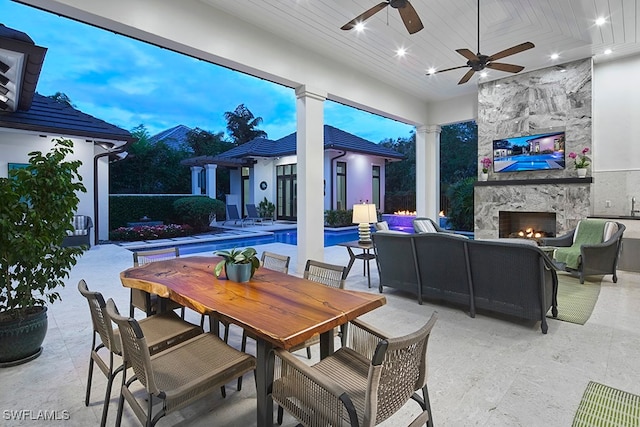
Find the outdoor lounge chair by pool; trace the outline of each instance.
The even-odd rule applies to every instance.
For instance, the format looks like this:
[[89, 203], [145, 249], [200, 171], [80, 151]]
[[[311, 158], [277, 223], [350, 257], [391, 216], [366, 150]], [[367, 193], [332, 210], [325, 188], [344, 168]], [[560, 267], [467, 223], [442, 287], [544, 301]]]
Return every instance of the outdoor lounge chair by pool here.
[[230, 221], [234, 221], [234, 224], [238, 224], [239, 221], [242, 227], [246, 223], [244, 222], [249, 222], [254, 223], [253, 219], [247, 218], [242, 218], [239, 213], [237, 206], [238, 205], [233, 204], [229, 205], [226, 205], [227, 217], [223, 224], [223, 225]]
[[273, 224], [273, 218], [264, 218], [260, 216], [257, 209], [255, 204], [246, 204], [247, 211], [248, 215], [246, 219], [249, 219], [264, 225], [265, 221], [269, 221]]

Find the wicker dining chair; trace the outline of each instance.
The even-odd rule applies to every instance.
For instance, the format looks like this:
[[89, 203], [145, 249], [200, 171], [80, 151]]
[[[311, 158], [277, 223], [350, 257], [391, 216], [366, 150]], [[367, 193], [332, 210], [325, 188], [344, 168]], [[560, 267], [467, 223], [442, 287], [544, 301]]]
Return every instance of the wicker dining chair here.
[[[113, 300], [109, 298], [106, 309], [108, 316], [117, 324], [120, 331], [124, 362], [132, 366], [135, 375], [127, 379], [125, 370], [118, 405], [116, 425], [120, 425], [126, 400], [141, 423], [146, 426], [153, 426], [165, 415], [189, 405], [218, 388], [246, 373], [256, 369], [256, 359], [229, 346], [216, 335], [209, 333], [199, 335], [152, 356], [146, 345], [146, 337], [137, 320], [120, 315]], [[135, 396], [139, 394], [139, 387], [130, 388], [136, 381], [142, 385], [146, 394], [146, 411]], [[153, 400], [162, 402], [162, 407], [154, 412]]]
[[288, 352], [281, 349], [274, 350], [276, 358], [272, 396], [273, 400], [284, 408], [304, 426], [310, 427], [351, 425], [369, 427], [381, 423], [402, 408], [410, 398], [420, 405], [422, 412], [411, 422], [410, 426], [426, 425], [432, 427], [433, 423], [427, 387], [427, 353], [428, 339], [438, 316], [435, 312], [426, 324], [416, 331], [402, 337], [392, 338], [356, 319], [350, 323], [348, 336], [345, 345], [334, 353], [312, 366], [307, 365]]
[[[148, 316], [159, 312], [161, 300], [156, 294], [149, 293], [139, 289], [131, 288], [129, 317], [134, 317], [134, 310], [137, 308], [143, 311]], [[178, 247], [140, 251], [133, 251], [133, 263], [134, 267], [156, 261], [178, 258], [180, 256]], [[176, 302], [169, 300], [165, 300], [166, 310], [171, 310], [180, 309], [182, 318], [184, 319], [185, 313], [185, 308]]]
[[[93, 327], [93, 340], [91, 350], [85, 401], [85, 406], [89, 405], [94, 362], [107, 378], [107, 387], [104, 402], [101, 423], [101, 427], [105, 426], [113, 382], [116, 375], [125, 368], [123, 364], [114, 369], [114, 355], [122, 356], [119, 330], [114, 328], [107, 314], [105, 301], [101, 293], [89, 290], [85, 280], [80, 280], [78, 284], [78, 291], [88, 300]], [[156, 315], [152, 315], [139, 321], [139, 325], [147, 338], [146, 344], [151, 355], [177, 344], [203, 333], [202, 329], [181, 319], [173, 312], [168, 312]], [[108, 365], [99, 352], [103, 347], [109, 352]]]
[[[347, 274], [347, 270], [345, 266], [336, 265], [313, 260], [307, 260], [302, 278], [335, 288], [344, 289]], [[290, 351], [294, 352], [301, 349], [306, 348], [307, 358], [311, 360], [311, 352], [310, 347], [319, 343], [319, 336], [316, 335], [299, 345], [293, 347]], [[336, 327], [336, 336], [340, 335], [340, 329]]]

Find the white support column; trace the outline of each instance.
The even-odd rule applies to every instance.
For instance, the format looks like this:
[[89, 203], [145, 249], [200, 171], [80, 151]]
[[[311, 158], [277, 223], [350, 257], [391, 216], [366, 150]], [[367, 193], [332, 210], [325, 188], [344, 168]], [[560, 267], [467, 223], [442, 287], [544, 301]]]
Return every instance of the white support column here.
[[192, 166], [191, 169], [191, 184], [192, 194], [196, 195], [200, 195], [201, 193], [201, 188], [199, 184], [199, 175], [203, 168], [198, 166]]
[[323, 159], [324, 151], [324, 117], [323, 104], [327, 96], [326, 92], [314, 90], [307, 86], [296, 87], [297, 135], [296, 148], [297, 154], [297, 272], [302, 274], [307, 259], [314, 259], [322, 261], [324, 257], [324, 210], [322, 193], [323, 189], [323, 162], [318, 159]]
[[440, 139], [441, 127], [438, 125], [430, 125], [428, 126], [421, 126], [416, 128], [416, 208], [418, 216], [427, 216], [438, 222], [440, 189]]
[[216, 197], [216, 181], [217, 165], [211, 164], [205, 164], [206, 184], [206, 195], [214, 200]]

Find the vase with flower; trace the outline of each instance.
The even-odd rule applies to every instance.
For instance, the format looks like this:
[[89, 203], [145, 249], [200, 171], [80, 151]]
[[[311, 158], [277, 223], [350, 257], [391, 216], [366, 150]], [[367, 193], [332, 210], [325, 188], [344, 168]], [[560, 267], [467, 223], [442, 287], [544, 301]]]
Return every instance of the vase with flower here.
[[577, 172], [579, 178], [585, 178], [587, 173], [587, 169], [590, 164], [590, 160], [587, 154], [590, 150], [587, 146], [579, 154], [572, 152], [569, 153], [569, 157], [575, 161], [575, 168]]
[[492, 163], [491, 159], [487, 157], [484, 157], [481, 161], [481, 169], [480, 180], [483, 181], [487, 181], [488, 179], [488, 170]]

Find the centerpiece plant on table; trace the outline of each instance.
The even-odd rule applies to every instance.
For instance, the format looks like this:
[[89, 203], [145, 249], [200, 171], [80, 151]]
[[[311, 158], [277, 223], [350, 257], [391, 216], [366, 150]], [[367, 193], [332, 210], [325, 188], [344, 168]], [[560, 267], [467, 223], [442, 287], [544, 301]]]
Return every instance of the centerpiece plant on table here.
[[213, 253], [223, 258], [215, 267], [214, 270], [216, 277], [219, 277], [224, 267], [228, 279], [235, 282], [248, 282], [260, 266], [260, 261], [257, 255], [257, 251], [253, 248], [249, 247], [244, 249], [240, 249], [234, 248], [230, 250], [220, 250]]

